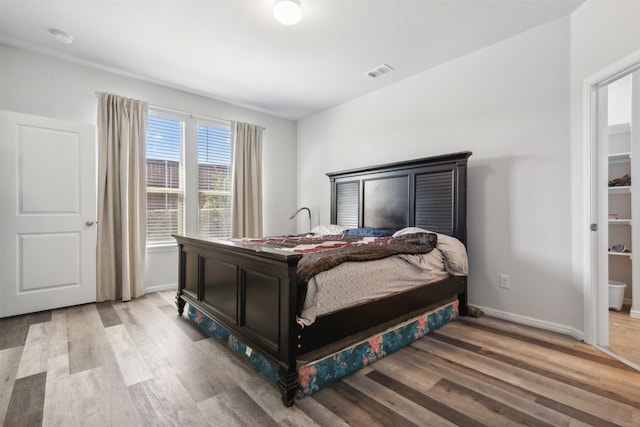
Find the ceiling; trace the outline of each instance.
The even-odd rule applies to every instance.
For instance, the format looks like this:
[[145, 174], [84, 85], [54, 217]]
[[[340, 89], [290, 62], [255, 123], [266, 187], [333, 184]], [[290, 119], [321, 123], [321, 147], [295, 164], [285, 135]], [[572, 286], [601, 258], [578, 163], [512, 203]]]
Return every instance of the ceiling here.
[[[573, 12], [584, 0], [301, 0], [303, 18], [297, 25], [288, 27], [275, 22], [271, 10], [274, 0], [117, 0], [39, 0], [0, 0], [0, 43], [61, 57], [283, 117], [296, 120], [376, 90], [443, 63]], [[389, 64], [395, 71], [374, 80], [364, 73], [382, 64]], [[51, 28], [69, 32], [76, 39], [72, 45], [59, 43], [50, 33]]]

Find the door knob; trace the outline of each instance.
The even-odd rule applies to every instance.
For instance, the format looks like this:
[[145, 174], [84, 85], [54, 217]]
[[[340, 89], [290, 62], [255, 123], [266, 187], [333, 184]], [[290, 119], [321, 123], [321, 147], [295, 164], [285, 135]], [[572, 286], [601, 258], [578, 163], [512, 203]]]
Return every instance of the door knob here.
[[91, 220], [89, 220], [84, 223], [88, 226], [90, 226], [94, 225], [95, 222]]

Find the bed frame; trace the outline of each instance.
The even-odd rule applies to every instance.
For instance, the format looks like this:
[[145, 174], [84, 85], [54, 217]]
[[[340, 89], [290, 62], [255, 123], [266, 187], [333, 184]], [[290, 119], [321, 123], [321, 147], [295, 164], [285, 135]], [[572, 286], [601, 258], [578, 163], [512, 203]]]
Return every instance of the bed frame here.
[[[176, 299], [178, 313], [182, 315], [187, 302], [225, 328], [248, 346], [278, 366], [278, 384], [284, 405], [292, 406], [298, 385], [297, 360], [305, 355], [352, 336], [376, 333], [387, 327], [424, 312], [444, 301], [459, 298], [460, 315], [466, 315], [466, 277], [453, 277], [399, 294], [318, 317], [310, 327], [301, 328], [296, 322], [298, 302], [297, 264], [302, 255], [258, 246], [252, 247], [225, 241], [214, 241], [176, 235], [179, 246], [179, 287]], [[331, 223], [356, 227], [397, 228], [416, 226], [456, 237], [466, 244], [466, 166], [470, 151], [327, 174], [331, 183]]]

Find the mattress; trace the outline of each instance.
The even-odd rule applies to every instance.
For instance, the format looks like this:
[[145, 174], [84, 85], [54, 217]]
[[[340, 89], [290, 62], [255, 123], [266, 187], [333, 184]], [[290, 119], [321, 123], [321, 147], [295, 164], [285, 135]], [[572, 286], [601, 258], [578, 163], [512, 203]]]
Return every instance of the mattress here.
[[347, 262], [313, 276], [307, 284], [307, 293], [301, 313], [297, 318], [297, 322], [302, 326], [309, 326], [314, 322], [317, 316], [328, 314], [341, 309], [406, 291], [420, 286], [447, 278], [450, 274], [446, 271], [443, 253], [436, 248], [427, 254], [411, 255], [397, 255], [380, 260], [359, 262]]

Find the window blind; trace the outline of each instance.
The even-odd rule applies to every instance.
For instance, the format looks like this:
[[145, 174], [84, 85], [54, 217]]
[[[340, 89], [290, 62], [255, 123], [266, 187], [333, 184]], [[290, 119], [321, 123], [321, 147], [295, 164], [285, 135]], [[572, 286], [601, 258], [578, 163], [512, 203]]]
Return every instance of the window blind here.
[[452, 201], [455, 200], [454, 196], [453, 175], [453, 171], [444, 171], [431, 173], [417, 174], [415, 180], [415, 189], [417, 202], [415, 208], [415, 221], [416, 227], [422, 228], [444, 234], [452, 235], [454, 230], [454, 206]]
[[205, 238], [227, 238], [231, 236], [231, 132], [229, 126], [219, 125], [198, 125], [198, 179], [199, 211], [198, 236]]
[[359, 226], [359, 219], [360, 181], [351, 181], [353, 182], [338, 183], [336, 188], [337, 196], [337, 203], [338, 207], [336, 222], [340, 225], [356, 228]]
[[183, 225], [184, 197], [182, 144], [184, 136], [184, 125], [182, 121], [155, 115], [149, 114], [147, 121], [146, 150], [147, 178], [147, 244], [155, 244], [176, 243], [171, 234], [183, 233]]

